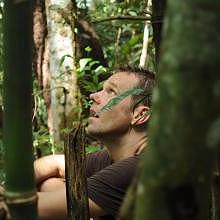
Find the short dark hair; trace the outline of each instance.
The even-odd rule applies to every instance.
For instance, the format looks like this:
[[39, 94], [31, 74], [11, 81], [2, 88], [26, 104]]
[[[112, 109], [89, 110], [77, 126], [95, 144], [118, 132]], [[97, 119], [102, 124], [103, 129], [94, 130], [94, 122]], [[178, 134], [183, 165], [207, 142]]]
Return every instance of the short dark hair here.
[[136, 84], [137, 88], [139, 88], [143, 90], [143, 91], [141, 94], [137, 95], [132, 95], [133, 101], [133, 109], [140, 104], [143, 104], [149, 107], [149, 109], [152, 105], [152, 95], [153, 89], [156, 83], [156, 80], [155, 73], [152, 72], [148, 70], [138, 67], [126, 66], [125, 66], [118, 68], [115, 72], [124, 72], [128, 74], [133, 74], [139, 78], [139, 81], [137, 85]]

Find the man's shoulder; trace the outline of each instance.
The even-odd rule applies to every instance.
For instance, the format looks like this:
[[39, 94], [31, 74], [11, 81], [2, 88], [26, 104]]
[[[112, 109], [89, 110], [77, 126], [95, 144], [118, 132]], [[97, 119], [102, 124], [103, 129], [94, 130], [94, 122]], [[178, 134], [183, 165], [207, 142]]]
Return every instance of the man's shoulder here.
[[133, 156], [131, 157], [130, 157], [117, 161], [106, 167], [103, 171], [104, 172], [108, 173], [112, 173], [115, 178], [118, 179], [122, 179], [127, 180], [131, 178], [135, 175], [136, 172], [139, 159], [139, 156]]
[[91, 153], [87, 154], [86, 159], [86, 163], [87, 177], [88, 177], [94, 174], [99, 171], [108, 166], [112, 163], [111, 159], [107, 151], [108, 150], [103, 150], [93, 153]]

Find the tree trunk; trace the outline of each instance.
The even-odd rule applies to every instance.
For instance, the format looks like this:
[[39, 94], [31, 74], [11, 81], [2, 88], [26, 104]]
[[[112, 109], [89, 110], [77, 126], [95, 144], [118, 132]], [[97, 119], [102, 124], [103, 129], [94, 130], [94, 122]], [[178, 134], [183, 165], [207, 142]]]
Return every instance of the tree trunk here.
[[155, 52], [156, 64], [160, 63], [159, 62], [160, 54], [160, 48], [162, 36], [162, 32], [163, 22], [165, 12], [166, 4], [167, 0], [152, 0], [152, 20], [153, 32], [153, 36], [155, 47]]
[[11, 1], [5, 0], [4, 3], [4, 124], [3, 133], [5, 152], [6, 190], [5, 195], [12, 219], [21, 220], [26, 219], [37, 220], [37, 196], [35, 186], [33, 167], [32, 129], [31, 118], [32, 107], [31, 106], [32, 80], [32, 11], [32, 1], [25, 0], [21, 1]]
[[[144, 69], [148, 68], [147, 67], [148, 61], [148, 47], [149, 33], [149, 29], [150, 25], [149, 21], [145, 21], [144, 33], [143, 38], [143, 45], [140, 59], [139, 66]], [[146, 11], [150, 11], [150, 7], [152, 6], [152, 1], [150, 0], [149, 1], [147, 0], [146, 3], [147, 7], [146, 5]]]
[[149, 31], [149, 23], [147, 22], [145, 22], [144, 32], [143, 43], [142, 52], [141, 54], [139, 66], [145, 69], [147, 67], [148, 57], [148, 47]]
[[220, 75], [218, 74], [220, 55], [216, 50], [220, 45], [219, 31], [218, 22], [220, 18], [219, 10], [220, 2], [216, 0], [214, 1], [204, 0], [170, 1], [168, 5], [168, 14], [163, 46], [162, 47], [162, 55], [158, 78], [159, 84], [154, 94], [154, 100], [152, 118], [150, 125], [149, 134], [150, 139], [148, 149], [145, 153], [140, 165], [142, 168], [135, 194], [136, 198], [134, 216], [134, 220], [144, 219], [159, 220], [157, 219], [170, 220], [205, 220], [210, 219], [211, 192], [211, 185], [213, 165], [215, 159], [215, 155], [220, 144], [219, 137], [219, 125], [220, 93]]
[[65, 143], [65, 165], [66, 187], [67, 200], [68, 214], [69, 220], [89, 220], [88, 197], [87, 193], [86, 170], [86, 164], [85, 141], [85, 126], [79, 123], [77, 123], [72, 131], [69, 135]]
[[34, 72], [36, 75], [41, 88], [45, 88], [44, 82], [43, 78], [42, 67], [44, 61], [45, 43], [45, 39], [47, 35], [47, 25], [46, 20], [45, 1], [43, 0], [34, 0], [34, 4], [33, 21], [33, 33], [34, 45], [34, 49], [33, 66]]
[[55, 145], [63, 145], [63, 141], [64, 137], [63, 132], [65, 128], [71, 128], [74, 120], [79, 120], [80, 113], [79, 98], [79, 93], [77, 85], [77, 79], [75, 71], [75, 50], [74, 43], [75, 35], [74, 30], [76, 21], [74, 21], [76, 12], [73, 9], [73, 4], [71, 0], [57, 1], [56, 4], [50, 0], [46, 0], [47, 29], [48, 33], [45, 46], [45, 53], [44, 57], [46, 64], [44, 62], [43, 71], [43, 75], [48, 76], [48, 80], [50, 83], [50, 99], [47, 104], [48, 106], [48, 126]]

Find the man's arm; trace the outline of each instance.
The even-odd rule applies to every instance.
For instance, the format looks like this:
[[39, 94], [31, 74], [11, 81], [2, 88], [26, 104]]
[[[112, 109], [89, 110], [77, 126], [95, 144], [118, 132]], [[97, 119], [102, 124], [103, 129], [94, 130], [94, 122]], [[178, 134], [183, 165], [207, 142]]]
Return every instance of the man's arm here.
[[[64, 183], [65, 173], [65, 163], [63, 155], [51, 155], [49, 156], [43, 157], [39, 159], [34, 162], [34, 166], [36, 179], [40, 191], [38, 194], [38, 211], [40, 220], [58, 220], [67, 219], [66, 193], [65, 182]], [[89, 207], [90, 217], [95, 217], [104, 215], [105, 211], [89, 198]]]
[[40, 182], [41, 183], [47, 179], [52, 178], [65, 178], [65, 164], [64, 155], [51, 155], [40, 158], [34, 161], [34, 169], [36, 181], [37, 186]]
[[[67, 217], [66, 193], [65, 187], [63, 187], [63, 189], [51, 192], [39, 192], [38, 195], [38, 210], [39, 220], [65, 220]], [[89, 200], [89, 207], [90, 217], [95, 217], [102, 216], [106, 214], [105, 211], [94, 202], [90, 199]]]

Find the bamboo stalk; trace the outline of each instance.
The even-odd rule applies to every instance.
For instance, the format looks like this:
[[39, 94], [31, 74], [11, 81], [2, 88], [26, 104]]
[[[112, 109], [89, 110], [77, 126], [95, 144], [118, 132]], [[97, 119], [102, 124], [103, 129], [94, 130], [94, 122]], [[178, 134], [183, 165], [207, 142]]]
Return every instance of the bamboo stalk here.
[[5, 195], [12, 219], [20, 220], [29, 219], [33, 220], [37, 219], [37, 196], [35, 186], [33, 168], [32, 128], [31, 121], [31, 114], [32, 108], [31, 103], [32, 81], [32, 7], [33, 1], [29, 0], [4, 0], [4, 25], [4, 90], [4, 119], [3, 136], [5, 151], [6, 190]]

